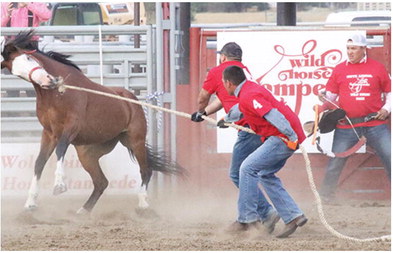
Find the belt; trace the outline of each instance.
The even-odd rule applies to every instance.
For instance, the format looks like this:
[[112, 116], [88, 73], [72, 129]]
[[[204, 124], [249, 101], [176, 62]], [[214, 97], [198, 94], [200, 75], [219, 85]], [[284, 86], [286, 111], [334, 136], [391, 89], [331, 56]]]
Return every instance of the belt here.
[[371, 113], [363, 117], [351, 118], [349, 118], [350, 121], [349, 123], [348, 119], [344, 119], [340, 121], [340, 124], [343, 125], [350, 125], [350, 122], [354, 125], [357, 124], [367, 122], [374, 120], [374, 119], [377, 114], [378, 113]]

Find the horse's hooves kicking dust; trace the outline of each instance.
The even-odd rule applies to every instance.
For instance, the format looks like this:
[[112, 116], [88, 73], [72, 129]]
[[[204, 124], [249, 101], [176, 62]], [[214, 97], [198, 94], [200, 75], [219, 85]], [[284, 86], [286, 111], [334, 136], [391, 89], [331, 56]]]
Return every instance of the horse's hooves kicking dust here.
[[90, 216], [90, 212], [84, 208], [83, 207], [79, 209], [76, 213], [77, 216], [82, 217], [88, 217]]
[[37, 210], [38, 206], [36, 205], [27, 205], [29, 206], [25, 206], [24, 209], [26, 213], [31, 213]]
[[54, 186], [53, 193], [53, 195], [57, 196], [58, 195], [59, 195], [67, 191], [67, 186], [62, 184], [63, 185], [58, 185]]

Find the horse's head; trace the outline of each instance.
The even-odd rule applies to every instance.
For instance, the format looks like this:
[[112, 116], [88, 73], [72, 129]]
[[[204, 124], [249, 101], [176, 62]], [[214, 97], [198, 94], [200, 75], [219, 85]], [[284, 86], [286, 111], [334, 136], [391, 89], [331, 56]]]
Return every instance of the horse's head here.
[[43, 88], [48, 89], [56, 87], [58, 79], [49, 74], [41, 65], [39, 60], [33, 55], [37, 54], [35, 49], [31, 50], [23, 49], [19, 48], [13, 41], [5, 42], [4, 48], [2, 44], [2, 50], [1, 55], [2, 57], [1, 68], [6, 68], [14, 75], [18, 76], [27, 81], [37, 84]]

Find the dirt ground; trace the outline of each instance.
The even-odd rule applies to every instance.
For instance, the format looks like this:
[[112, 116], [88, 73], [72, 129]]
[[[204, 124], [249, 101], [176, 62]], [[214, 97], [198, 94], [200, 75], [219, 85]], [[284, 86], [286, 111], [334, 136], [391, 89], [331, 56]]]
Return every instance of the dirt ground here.
[[[236, 192], [224, 196], [211, 193], [205, 193], [183, 192], [160, 193], [150, 199], [151, 205], [159, 216], [155, 218], [141, 218], [135, 211], [137, 200], [135, 195], [123, 196], [103, 195], [90, 216], [86, 217], [75, 216], [75, 212], [86, 200], [87, 196], [70, 196], [65, 193], [61, 196], [46, 196], [39, 199], [40, 208], [32, 213], [23, 211], [24, 198], [2, 198], [1, 249], [11, 251], [40, 250], [126, 250], [130, 251], [151, 250], [194, 250], [202, 251], [213, 250], [217, 251], [248, 250], [273, 251], [340, 251], [344, 250], [369, 251], [391, 251], [391, 241], [363, 242], [353, 242], [340, 239], [330, 234], [321, 223], [315, 205], [310, 201], [297, 201], [309, 219], [308, 223], [286, 239], [277, 239], [274, 235], [282, 229], [283, 223], [279, 222], [274, 233], [270, 235], [263, 231], [250, 231], [236, 235], [227, 234], [225, 230], [236, 218]], [[359, 238], [377, 237], [391, 234], [391, 201], [376, 201], [350, 200], [324, 206], [325, 215], [330, 225], [343, 234]]]

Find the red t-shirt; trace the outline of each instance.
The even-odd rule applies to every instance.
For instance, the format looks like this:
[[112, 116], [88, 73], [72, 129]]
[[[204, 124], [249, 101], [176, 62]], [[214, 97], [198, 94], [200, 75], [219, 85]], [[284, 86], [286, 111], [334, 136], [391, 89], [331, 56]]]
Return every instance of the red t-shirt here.
[[[339, 95], [338, 104], [346, 113], [349, 118], [353, 118], [364, 117], [371, 113], [378, 112], [383, 107], [384, 103], [381, 97], [381, 93], [386, 92], [391, 92], [391, 80], [383, 64], [369, 58], [367, 58], [365, 62], [354, 64], [344, 62], [336, 66], [332, 73], [332, 75], [329, 79], [326, 86], [326, 90]], [[386, 123], [386, 121], [373, 120], [375, 121], [360, 123], [353, 126], [357, 127], [374, 126]], [[352, 128], [348, 125], [337, 125], [338, 128]]]
[[[205, 80], [202, 87], [204, 89], [211, 94], [216, 94], [220, 100], [226, 113], [228, 113], [232, 106], [238, 103], [238, 98], [235, 96], [229, 95], [224, 86], [222, 82], [222, 74], [226, 67], [235, 65], [240, 67], [244, 69], [245, 73], [249, 74], [249, 70], [239, 61], [228, 61], [223, 63], [218, 66], [214, 67], [209, 71]], [[248, 123], [242, 120], [236, 122], [236, 124], [244, 126]]]
[[252, 81], [246, 81], [241, 88], [239, 95], [239, 109], [243, 114], [245, 119], [253, 130], [258, 134], [262, 136], [262, 140], [270, 136], [277, 136], [287, 138], [289, 138], [283, 134], [274, 126], [266, 120], [263, 116], [274, 108], [284, 115], [284, 116], [289, 122], [292, 128], [298, 136], [298, 142], [301, 143], [306, 139], [301, 123], [297, 115], [286, 105], [284, 101], [279, 101], [264, 87]]

